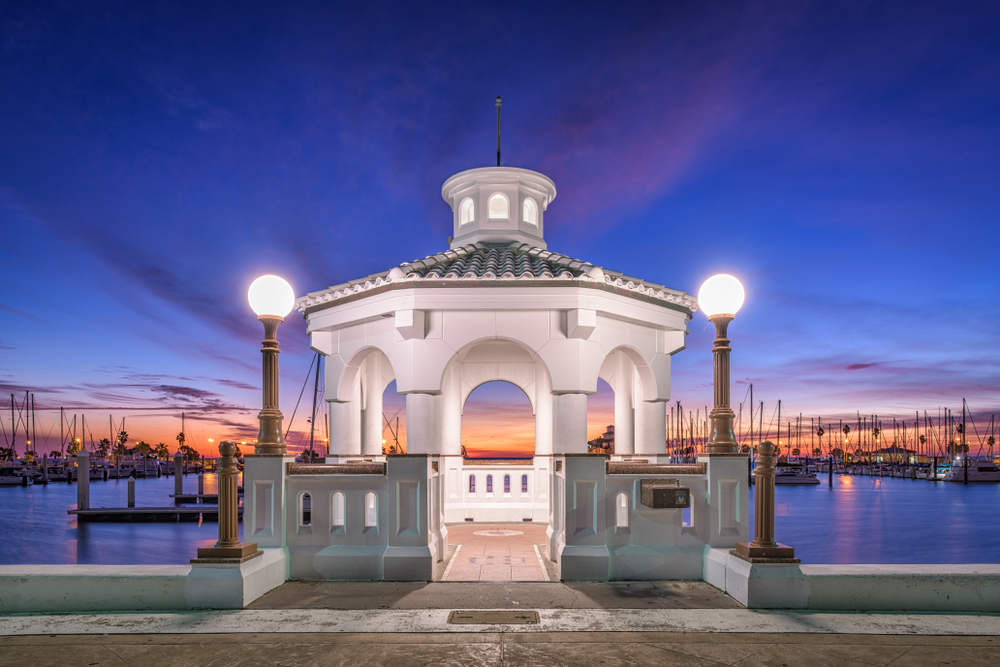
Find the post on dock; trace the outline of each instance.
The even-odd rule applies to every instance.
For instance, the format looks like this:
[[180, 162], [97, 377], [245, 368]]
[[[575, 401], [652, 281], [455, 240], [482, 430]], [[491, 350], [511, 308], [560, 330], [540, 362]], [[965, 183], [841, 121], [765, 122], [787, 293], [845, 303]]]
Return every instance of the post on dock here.
[[130, 475], [128, 479], [128, 508], [135, 508], [135, 476]]
[[236, 444], [230, 441], [224, 441], [218, 446], [222, 456], [218, 470], [218, 542], [214, 547], [199, 548], [197, 554], [198, 559], [241, 559], [256, 555], [258, 551], [256, 543], [240, 543], [238, 536], [238, 501], [237, 488], [238, 466], [235, 458]]
[[832, 487], [833, 479], [833, 475], [834, 459], [831, 453], [828, 458], [829, 459], [828, 466], [828, 486]]
[[47, 454], [43, 456], [42, 477], [46, 485], [49, 481], [48, 470], [48, 458]]
[[934, 481], [938, 481], [937, 472], [938, 461], [938, 457], [934, 456], [933, 459], [933, 467], [929, 479]]
[[184, 463], [183, 453], [179, 451], [174, 456], [174, 492], [175, 496], [183, 494], [183, 484], [182, 471]]
[[794, 548], [777, 543], [774, 538], [775, 494], [775, 478], [774, 459], [777, 447], [771, 441], [764, 441], [758, 444], [758, 457], [756, 466], [754, 540], [749, 543], [737, 543], [734, 553], [740, 558], [754, 562], [753, 559], [764, 558], [771, 562], [794, 561]]
[[78, 496], [77, 509], [81, 510], [85, 510], [89, 509], [90, 462], [89, 453], [84, 449], [77, 453], [77, 468]]
[[204, 487], [204, 468], [198, 475], [198, 495], [204, 495], [205, 492]]

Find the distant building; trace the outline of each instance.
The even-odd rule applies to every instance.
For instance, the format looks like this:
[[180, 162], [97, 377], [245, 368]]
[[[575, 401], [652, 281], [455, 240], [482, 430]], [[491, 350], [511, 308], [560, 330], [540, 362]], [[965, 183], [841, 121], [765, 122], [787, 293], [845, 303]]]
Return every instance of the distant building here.
[[614, 454], [614, 442], [615, 438], [614, 425], [608, 425], [606, 430], [602, 435], [595, 439], [588, 442], [588, 453], [601, 453], [609, 455]]

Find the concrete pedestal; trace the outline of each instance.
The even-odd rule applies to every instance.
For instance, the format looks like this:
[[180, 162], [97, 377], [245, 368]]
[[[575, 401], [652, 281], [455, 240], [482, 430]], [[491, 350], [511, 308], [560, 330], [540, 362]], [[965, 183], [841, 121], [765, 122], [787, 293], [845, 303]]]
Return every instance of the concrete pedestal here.
[[284, 523], [286, 519], [284, 503], [286, 479], [285, 471], [287, 464], [294, 462], [294, 457], [275, 455], [254, 455], [245, 455], [244, 482], [244, 540], [257, 543], [260, 548], [284, 548], [287, 544]]
[[185, 583], [185, 600], [189, 609], [241, 609], [257, 598], [288, 581], [288, 558], [286, 549], [266, 549], [250, 557], [226, 562], [213, 561], [204, 563], [193, 561], [190, 572]]
[[605, 540], [606, 521], [605, 504], [606, 489], [604, 457], [588, 455], [568, 455], [564, 458], [565, 476], [564, 497], [555, 506], [564, 512], [564, 528], [565, 543], [558, 546], [559, 579], [566, 581], [607, 581], [610, 577], [610, 556]]

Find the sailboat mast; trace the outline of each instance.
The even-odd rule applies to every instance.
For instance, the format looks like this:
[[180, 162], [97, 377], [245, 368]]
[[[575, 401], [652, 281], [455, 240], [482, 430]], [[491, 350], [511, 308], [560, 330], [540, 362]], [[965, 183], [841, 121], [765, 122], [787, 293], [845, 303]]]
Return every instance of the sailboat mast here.
[[313, 463], [314, 453], [314, 440], [317, 398], [320, 367], [320, 355], [317, 351], [316, 366], [316, 370], [314, 384], [314, 388], [312, 409], [312, 413], [310, 421], [310, 463]]
[[781, 439], [780, 441], [781, 436], [780, 432], [781, 410], [781, 399], [778, 400], [777, 423], [777, 438], [779, 441], [778, 445], [779, 447], [779, 457], [780, 455], [780, 449]]

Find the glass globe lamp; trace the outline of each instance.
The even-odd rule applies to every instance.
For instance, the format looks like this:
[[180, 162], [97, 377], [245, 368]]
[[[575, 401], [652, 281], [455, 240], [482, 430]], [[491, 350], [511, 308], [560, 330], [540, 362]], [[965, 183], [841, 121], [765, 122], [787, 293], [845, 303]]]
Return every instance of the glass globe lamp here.
[[710, 319], [719, 315], [725, 315], [734, 316], [743, 305], [745, 294], [742, 284], [734, 276], [727, 274], [718, 274], [705, 281], [699, 291], [698, 296], [699, 306]]
[[289, 283], [281, 277], [273, 275], [265, 275], [254, 280], [248, 291], [248, 298], [251, 308], [259, 317], [270, 316], [284, 318], [293, 309], [295, 298], [294, 293]]

